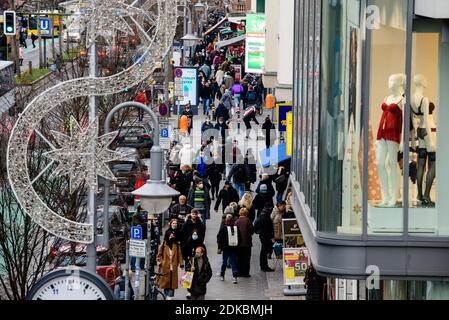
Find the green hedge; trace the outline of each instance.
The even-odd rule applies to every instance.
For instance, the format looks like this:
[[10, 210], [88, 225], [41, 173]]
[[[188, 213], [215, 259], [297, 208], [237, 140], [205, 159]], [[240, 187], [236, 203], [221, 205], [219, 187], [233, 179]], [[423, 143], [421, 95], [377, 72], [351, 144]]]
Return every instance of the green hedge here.
[[27, 70], [26, 72], [22, 72], [19, 76], [16, 77], [16, 83], [20, 85], [26, 84], [30, 84], [40, 78], [46, 75], [52, 71], [50, 69], [42, 68], [43, 69], [37, 68], [33, 68], [32, 73], [31, 75]]

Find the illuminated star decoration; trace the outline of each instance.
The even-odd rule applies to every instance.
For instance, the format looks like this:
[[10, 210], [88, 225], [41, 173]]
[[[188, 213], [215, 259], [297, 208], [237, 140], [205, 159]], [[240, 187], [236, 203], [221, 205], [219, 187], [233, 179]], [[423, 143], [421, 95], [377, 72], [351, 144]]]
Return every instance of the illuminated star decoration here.
[[[141, 13], [138, 9], [127, 4], [122, 0], [79, 0], [80, 15], [75, 18], [72, 23], [73, 25], [78, 26], [86, 30], [87, 47], [90, 47], [99, 36], [103, 37], [111, 46], [114, 35], [118, 31], [131, 36], [135, 35], [133, 30], [124, 18], [125, 17], [133, 16]], [[71, 29], [69, 25], [67, 29]]]
[[84, 180], [90, 187], [98, 188], [98, 175], [106, 179], [116, 181], [116, 178], [107, 163], [113, 161], [121, 159], [127, 155], [114, 151], [108, 149], [108, 147], [114, 140], [118, 133], [117, 131], [98, 137], [98, 119], [92, 122], [87, 128], [83, 129], [76, 120], [72, 118], [72, 123], [70, 137], [58, 131], [51, 131], [54, 137], [61, 149], [52, 150], [44, 154], [47, 158], [58, 162], [59, 164], [53, 173], [54, 176], [59, 175], [68, 175], [70, 179], [70, 192], [73, 193], [81, 184]]

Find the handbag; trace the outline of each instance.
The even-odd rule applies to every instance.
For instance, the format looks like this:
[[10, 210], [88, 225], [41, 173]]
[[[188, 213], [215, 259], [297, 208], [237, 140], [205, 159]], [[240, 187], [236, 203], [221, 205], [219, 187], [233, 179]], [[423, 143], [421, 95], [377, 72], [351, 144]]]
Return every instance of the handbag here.
[[[189, 289], [191, 288], [193, 280], [194, 272], [185, 270], [182, 275], [180, 279], [180, 283], [182, 287], [182, 288]], [[192, 258], [191, 263], [192, 266], [194, 262], [194, 261]], [[187, 269], [187, 266], [186, 267]]]
[[281, 175], [275, 179], [275, 183], [276, 185], [285, 183], [286, 181], [286, 176], [283, 174]]

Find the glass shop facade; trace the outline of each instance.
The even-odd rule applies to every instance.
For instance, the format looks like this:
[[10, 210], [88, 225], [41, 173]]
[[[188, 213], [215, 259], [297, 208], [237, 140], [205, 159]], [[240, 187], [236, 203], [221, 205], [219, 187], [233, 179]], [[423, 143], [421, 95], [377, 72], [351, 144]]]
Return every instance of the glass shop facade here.
[[352, 299], [432, 299], [449, 298], [449, 260], [449, 171], [446, 167], [449, 163], [449, 126], [444, 125], [449, 118], [449, 5], [439, 0], [426, 0], [427, 6], [443, 6], [434, 14], [422, 13], [423, 2], [419, 0], [295, 0], [294, 100], [294, 132], [292, 172], [293, 205], [313, 263], [318, 272], [329, 278], [338, 297]]

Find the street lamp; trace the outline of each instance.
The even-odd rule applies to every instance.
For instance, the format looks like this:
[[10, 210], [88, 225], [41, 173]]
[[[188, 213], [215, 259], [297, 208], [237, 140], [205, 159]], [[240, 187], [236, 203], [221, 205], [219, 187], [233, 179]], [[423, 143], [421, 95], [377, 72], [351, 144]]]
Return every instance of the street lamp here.
[[205, 12], [205, 8], [206, 8], [205, 4], [202, 3], [201, 0], [198, 1], [200, 2], [197, 2], [194, 6], [195, 12], [200, 15], [204, 13]]

